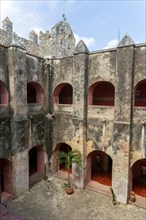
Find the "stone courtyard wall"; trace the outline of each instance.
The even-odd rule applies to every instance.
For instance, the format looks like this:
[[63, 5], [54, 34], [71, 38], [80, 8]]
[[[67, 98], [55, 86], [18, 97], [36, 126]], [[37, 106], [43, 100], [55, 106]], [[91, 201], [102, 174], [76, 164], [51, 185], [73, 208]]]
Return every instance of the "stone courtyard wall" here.
[[[146, 121], [146, 107], [138, 108], [133, 106], [133, 97], [135, 86], [141, 81], [146, 79], [146, 62], [146, 44], [135, 45], [130, 37], [126, 36], [122, 39], [117, 48], [93, 52], [89, 52], [84, 42], [80, 41], [74, 49], [74, 38], [69, 26], [64, 20], [55, 26], [47, 35], [42, 36], [40, 45], [37, 43], [35, 36], [30, 38], [35, 42], [18, 37], [15, 33], [9, 33], [4, 30], [0, 30], [0, 79], [5, 85], [8, 91], [9, 97], [8, 105], [0, 109], [1, 122], [0, 126], [1, 134], [0, 144], [1, 148], [1, 157], [9, 159], [13, 164], [13, 179], [14, 191], [17, 196], [29, 190], [29, 183], [28, 172], [29, 174], [28, 159], [29, 151], [33, 146], [42, 145], [46, 153], [45, 165], [46, 173], [50, 172], [52, 155], [56, 147], [59, 143], [65, 143], [74, 148], [81, 150], [83, 166], [79, 171], [74, 165], [73, 180], [76, 185], [83, 188], [87, 183], [86, 168], [88, 155], [92, 152], [98, 150], [107, 154], [111, 157], [113, 162], [112, 177], [112, 186], [116, 194], [118, 201], [126, 204], [129, 198], [130, 184], [130, 169], [137, 160], [146, 158], [146, 129], [144, 130], [143, 137], [141, 140], [143, 121]], [[109, 82], [115, 87], [115, 106], [95, 106], [88, 104], [88, 94], [90, 86], [97, 82]], [[69, 83], [73, 88], [73, 104], [69, 105], [54, 103], [53, 94], [57, 86], [63, 83]], [[44, 100], [40, 105], [36, 103], [32, 105], [27, 102], [27, 84], [32, 82], [40, 85], [44, 93]], [[55, 54], [51, 53], [52, 49], [51, 45], [55, 38], [56, 44], [54, 48]], [[66, 37], [69, 39], [70, 49], [66, 43]], [[43, 47], [47, 48], [43, 55]], [[57, 52], [58, 43], [60, 46]]]

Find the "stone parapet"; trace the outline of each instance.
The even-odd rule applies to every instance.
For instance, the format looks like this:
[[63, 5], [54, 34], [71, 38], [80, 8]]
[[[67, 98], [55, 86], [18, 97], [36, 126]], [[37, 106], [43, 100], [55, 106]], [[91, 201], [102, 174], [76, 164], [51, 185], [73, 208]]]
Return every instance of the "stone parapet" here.
[[[14, 32], [12, 27], [13, 25], [9, 18], [5, 18], [3, 22], [5, 25], [4, 24], [1, 30], [0, 28], [0, 44], [5, 46], [9, 46], [14, 45], [24, 49], [29, 53], [33, 55], [45, 57], [57, 57], [72, 56], [75, 45], [75, 39], [73, 33], [69, 24], [65, 21], [61, 21], [54, 26], [51, 30], [51, 32], [47, 31], [44, 34], [41, 30], [39, 36], [37, 34], [34, 30], [29, 33], [29, 40], [23, 38], [19, 36]], [[38, 44], [38, 40], [39, 38], [39, 42]]]

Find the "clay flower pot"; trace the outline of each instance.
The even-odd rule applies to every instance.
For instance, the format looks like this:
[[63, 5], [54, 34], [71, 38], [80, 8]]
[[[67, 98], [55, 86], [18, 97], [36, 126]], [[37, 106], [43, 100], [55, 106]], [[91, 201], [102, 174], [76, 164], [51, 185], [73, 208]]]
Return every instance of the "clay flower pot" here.
[[65, 188], [66, 193], [69, 195], [73, 194], [74, 193], [74, 189], [71, 187], [69, 188]]
[[131, 191], [130, 194], [130, 198], [129, 198], [131, 202], [135, 202], [136, 200], [135, 192], [133, 191]]
[[72, 187], [70, 182], [66, 182], [68, 183], [64, 183], [64, 188], [67, 194], [70, 195], [74, 193], [74, 191], [73, 187]]
[[112, 200], [114, 206], [115, 204], [116, 206], [117, 202], [116, 200]]

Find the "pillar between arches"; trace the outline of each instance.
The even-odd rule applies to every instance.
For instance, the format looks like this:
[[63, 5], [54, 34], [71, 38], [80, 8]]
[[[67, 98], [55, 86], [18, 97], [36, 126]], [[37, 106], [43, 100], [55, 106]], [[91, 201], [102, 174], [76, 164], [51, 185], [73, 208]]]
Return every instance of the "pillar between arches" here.
[[28, 159], [28, 152], [26, 149], [25, 151], [18, 153], [13, 157], [13, 183], [15, 196], [18, 196], [23, 194], [28, 191], [29, 191], [29, 176]]
[[129, 190], [129, 171], [128, 167], [129, 167], [128, 163], [128, 159], [123, 155], [119, 153], [114, 159], [113, 157], [113, 162], [112, 179], [112, 187], [116, 196], [116, 200], [121, 203], [126, 204], [127, 204], [128, 200]]
[[74, 183], [77, 187], [82, 188], [84, 187], [84, 184], [85, 172], [84, 168], [79, 166], [78, 164], [74, 163], [72, 163], [72, 179], [73, 185]]

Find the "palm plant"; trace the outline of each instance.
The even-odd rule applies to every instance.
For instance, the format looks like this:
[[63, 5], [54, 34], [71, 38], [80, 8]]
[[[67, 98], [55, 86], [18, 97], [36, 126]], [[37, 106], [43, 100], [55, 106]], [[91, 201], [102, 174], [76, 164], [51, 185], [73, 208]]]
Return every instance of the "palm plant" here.
[[68, 187], [71, 187], [71, 184], [70, 171], [72, 163], [77, 163], [75, 164], [81, 165], [81, 155], [80, 151], [79, 151], [75, 149], [76, 150], [72, 150], [67, 152], [61, 151], [58, 153], [57, 162], [57, 166], [62, 165], [60, 164], [65, 164], [65, 169], [66, 167], [68, 175], [67, 182], [69, 182], [65, 185]]

